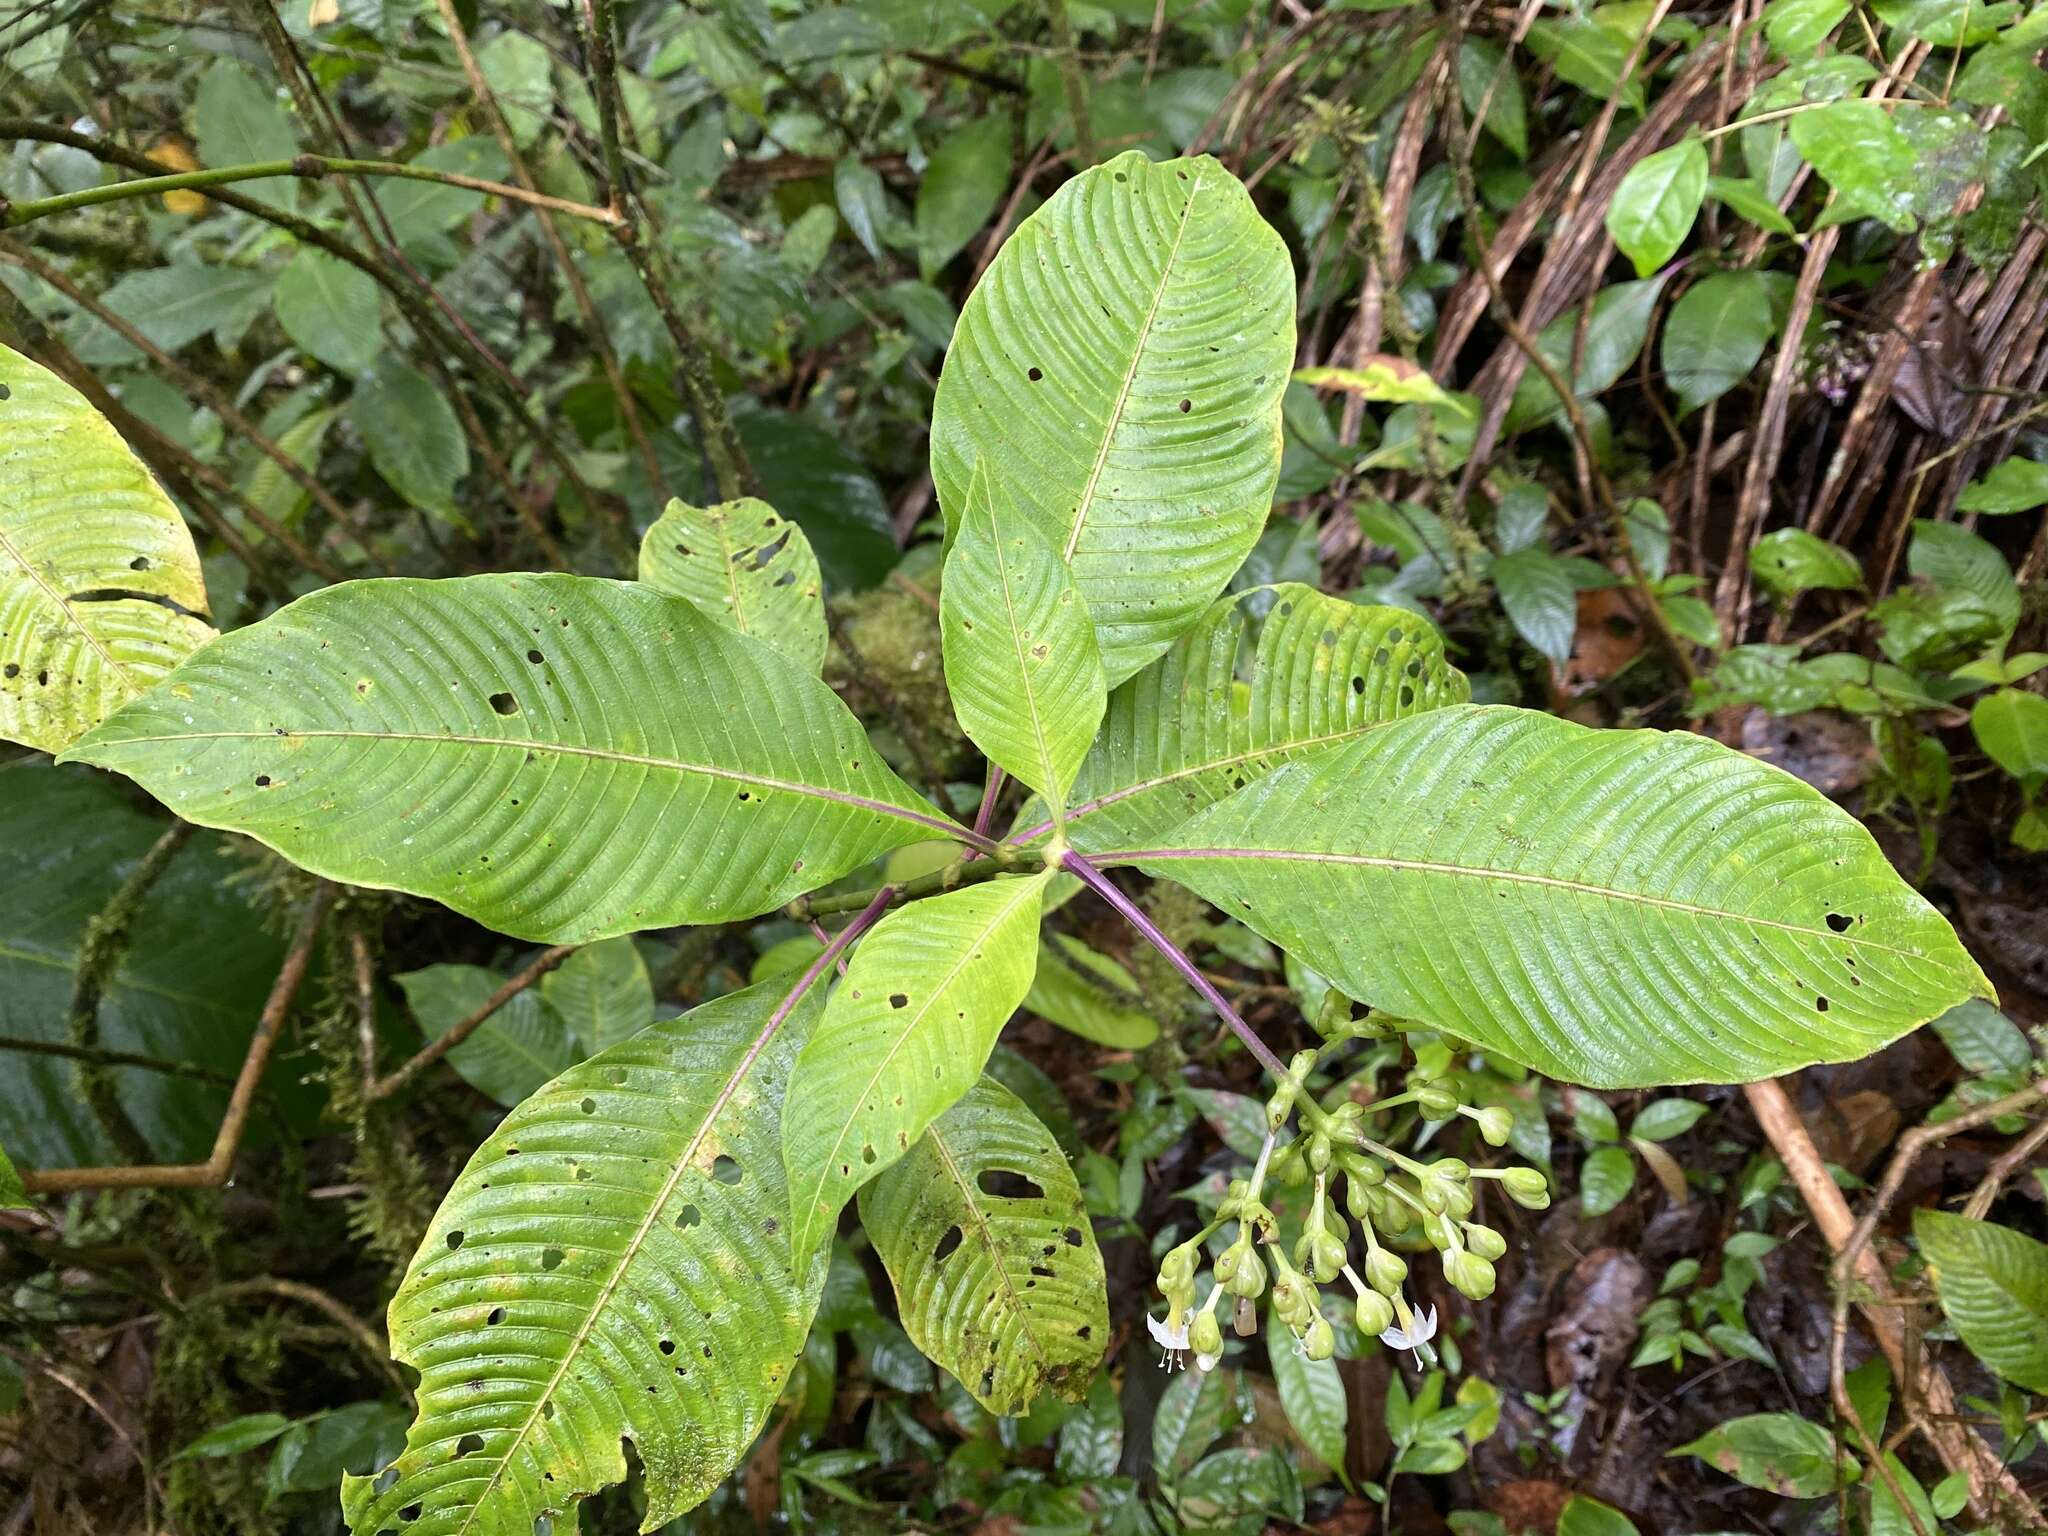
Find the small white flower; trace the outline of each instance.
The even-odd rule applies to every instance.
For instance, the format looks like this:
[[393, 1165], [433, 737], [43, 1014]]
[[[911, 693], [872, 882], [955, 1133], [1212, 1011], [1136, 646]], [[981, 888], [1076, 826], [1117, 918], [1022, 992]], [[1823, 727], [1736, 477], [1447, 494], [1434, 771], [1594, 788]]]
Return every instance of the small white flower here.
[[[1188, 1318], [1184, 1313], [1178, 1327], [1170, 1326], [1169, 1321], [1147, 1315], [1148, 1329], [1154, 1341], [1163, 1351], [1160, 1367], [1169, 1371], [1177, 1367], [1185, 1368], [1185, 1355], [1190, 1349], [1188, 1337]], [[1202, 1372], [1213, 1371], [1222, 1356], [1197, 1354], [1195, 1363]]]
[[1379, 1336], [1383, 1343], [1396, 1350], [1407, 1349], [1415, 1351], [1418, 1365], [1427, 1365], [1428, 1361], [1424, 1358], [1428, 1343], [1437, 1333], [1437, 1314], [1435, 1308], [1425, 1307], [1411, 1312], [1404, 1303], [1396, 1302], [1401, 1321], [1387, 1329]]

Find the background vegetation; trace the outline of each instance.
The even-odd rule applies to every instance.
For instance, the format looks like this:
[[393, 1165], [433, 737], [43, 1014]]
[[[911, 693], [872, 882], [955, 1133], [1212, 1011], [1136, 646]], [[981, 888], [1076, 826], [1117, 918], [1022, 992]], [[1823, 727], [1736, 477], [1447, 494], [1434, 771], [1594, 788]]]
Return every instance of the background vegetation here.
[[[830, 600], [826, 674], [907, 779], [968, 816], [984, 784], [943, 691], [927, 422], [959, 307], [1005, 237], [1074, 172], [1124, 150], [1217, 155], [1288, 242], [1305, 368], [1363, 369], [1372, 381], [1296, 378], [1272, 520], [1235, 587], [1291, 580], [1427, 614], [1482, 700], [1541, 706], [1583, 723], [1695, 728], [1792, 771], [1860, 814], [1903, 873], [1951, 916], [2000, 992], [1863, 1061], [1756, 1088], [1596, 1094], [1431, 1042], [1354, 1057], [1342, 1090], [1366, 1099], [1442, 1078], [1512, 1116], [1512, 1153], [1552, 1173], [1550, 1210], [1488, 1209], [1509, 1243], [1489, 1302], [1419, 1278], [1443, 1319], [1432, 1369], [1347, 1332], [1332, 1363], [1250, 1342], [1214, 1373], [1162, 1374], [1144, 1322], [1158, 1260], [1259, 1143], [1261, 1074], [1180, 979], [1086, 896], [1063, 908], [994, 1070], [1059, 1136], [1107, 1260], [1113, 1339], [1087, 1400], [997, 1420], [910, 1346], [872, 1250], [842, 1241], [817, 1328], [760, 1444], [722, 1492], [674, 1530], [1317, 1531], [1937, 1531], [2025, 1526], [2047, 1480], [2048, 1263], [1944, 1212], [2044, 1237], [2042, 1020], [2048, 1017], [2048, 603], [2047, 9], [2001, 0], [1255, 5], [1230, 0], [460, 3], [456, 0], [0, 0], [0, 336], [87, 394], [193, 522], [221, 629], [350, 576], [554, 569], [624, 576], [662, 507], [757, 493], [806, 532]], [[785, 918], [537, 951], [425, 903], [352, 888], [332, 898], [253, 844], [172, 824], [125, 782], [0, 747], [0, 1145], [28, 1175], [0, 1222], [0, 1531], [324, 1532], [340, 1529], [339, 1478], [389, 1458], [411, 1416], [382, 1312], [442, 1193], [506, 1108], [603, 1043], [774, 970], [809, 933]], [[1144, 905], [1271, 1041], [1304, 1043], [1328, 985], [1189, 893], [1159, 885]], [[242, 1125], [207, 1164], [257, 1018], [279, 1043]], [[1928, 1265], [1992, 1278], [1993, 1328], [1941, 1311]], [[142, 1163], [198, 1170], [73, 1193], [52, 1171]], [[1405, 1109], [1396, 1143], [1456, 1152], [1477, 1138]], [[630, 1486], [585, 1506], [584, 1531], [637, 1529]], [[167, 174], [179, 183], [108, 198], [114, 182]]]

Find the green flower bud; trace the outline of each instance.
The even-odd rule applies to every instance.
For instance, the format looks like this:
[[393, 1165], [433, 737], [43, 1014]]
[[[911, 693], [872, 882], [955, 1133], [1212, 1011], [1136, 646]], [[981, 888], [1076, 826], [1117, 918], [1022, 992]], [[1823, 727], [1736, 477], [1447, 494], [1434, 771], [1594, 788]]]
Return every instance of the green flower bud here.
[[1221, 1328], [1213, 1312], [1204, 1310], [1196, 1315], [1189, 1327], [1189, 1344], [1196, 1354], [1203, 1356], [1216, 1356], [1222, 1353], [1223, 1344]]
[[1367, 1255], [1364, 1267], [1365, 1276], [1374, 1293], [1390, 1297], [1398, 1292], [1408, 1273], [1408, 1266], [1402, 1258], [1376, 1245]]
[[1311, 1133], [1307, 1139], [1307, 1149], [1306, 1156], [1309, 1167], [1317, 1174], [1324, 1173], [1330, 1165], [1333, 1153], [1332, 1143], [1328, 1135], [1320, 1131]]
[[1230, 1294], [1243, 1298], [1256, 1298], [1264, 1291], [1267, 1278], [1264, 1262], [1257, 1253], [1247, 1248], [1228, 1279], [1220, 1278], [1222, 1265], [1218, 1265], [1219, 1281]]
[[1490, 1262], [1504, 1257], [1507, 1247], [1504, 1237], [1494, 1229], [1478, 1224], [1465, 1224], [1462, 1229], [1467, 1249]]
[[1512, 1134], [1514, 1123], [1514, 1113], [1506, 1106], [1496, 1105], [1481, 1110], [1477, 1118], [1481, 1136], [1488, 1145], [1498, 1147], [1506, 1144]]
[[1545, 1210], [1550, 1203], [1550, 1194], [1546, 1178], [1540, 1170], [1525, 1166], [1516, 1166], [1504, 1170], [1500, 1181], [1509, 1195], [1517, 1204], [1532, 1210]]
[[1315, 1029], [1324, 1039], [1340, 1039], [1349, 1035], [1352, 1028], [1352, 1001], [1332, 987], [1327, 991], [1314, 1022]]
[[1376, 1158], [1355, 1152], [1341, 1154], [1339, 1161], [1342, 1170], [1351, 1180], [1370, 1186], [1377, 1186], [1385, 1181], [1386, 1169]]
[[1418, 1180], [1417, 1193], [1422, 1204], [1429, 1213], [1440, 1214], [1447, 1208], [1451, 1191], [1456, 1187], [1436, 1177], [1433, 1173], [1426, 1172]]
[[1411, 1208], [1405, 1201], [1372, 1191], [1379, 1196], [1377, 1208], [1373, 1214], [1373, 1224], [1388, 1238], [1399, 1237], [1413, 1225], [1414, 1214]]
[[1421, 1219], [1421, 1229], [1424, 1237], [1434, 1249], [1444, 1250], [1455, 1246], [1455, 1235], [1445, 1216], [1436, 1212], [1428, 1212]]
[[1447, 1251], [1443, 1257], [1443, 1268], [1446, 1279], [1462, 1294], [1472, 1301], [1484, 1300], [1494, 1292], [1496, 1281], [1494, 1265], [1470, 1251]]
[[1391, 1326], [1394, 1320], [1394, 1311], [1391, 1301], [1377, 1290], [1368, 1290], [1358, 1295], [1355, 1310], [1356, 1324], [1361, 1333], [1374, 1338]]
[[1461, 1220], [1471, 1214], [1474, 1204], [1469, 1184], [1446, 1184], [1441, 1186], [1444, 1192], [1444, 1212], [1448, 1217]]
[[1454, 1116], [1457, 1112], [1459, 1101], [1455, 1092], [1447, 1086], [1432, 1083], [1419, 1086], [1413, 1090], [1418, 1107], [1425, 1120], [1440, 1121]]
[[1429, 1172], [1436, 1177], [1448, 1181], [1462, 1183], [1470, 1178], [1471, 1168], [1464, 1160], [1454, 1157], [1445, 1157], [1430, 1165]]
[[1310, 1254], [1304, 1266], [1319, 1283], [1333, 1282], [1341, 1272], [1348, 1258], [1345, 1243], [1324, 1231], [1305, 1242]]
[[1301, 1338], [1301, 1343], [1305, 1356], [1312, 1361], [1323, 1361], [1331, 1358], [1335, 1351], [1334, 1333], [1329, 1323], [1319, 1314], [1312, 1318]]

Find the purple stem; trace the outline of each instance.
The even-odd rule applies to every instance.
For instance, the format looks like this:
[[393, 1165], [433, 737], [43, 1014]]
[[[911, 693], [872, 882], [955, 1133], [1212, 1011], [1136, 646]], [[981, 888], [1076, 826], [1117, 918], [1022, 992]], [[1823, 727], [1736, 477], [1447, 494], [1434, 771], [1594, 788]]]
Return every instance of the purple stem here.
[[1189, 957], [1169, 938], [1093, 864], [1078, 852], [1069, 850], [1062, 856], [1062, 866], [1101, 896], [1182, 974], [1269, 1073], [1285, 1078], [1288, 1069], [1243, 1020], [1215, 986], [1199, 970]]
[[984, 795], [974, 821], [972, 829], [975, 834], [983, 836], [987, 834], [998, 796], [1005, 782], [1006, 772], [998, 766], [990, 764]]
[[775, 1011], [766, 1033], [772, 1034], [821, 975], [836, 962], [848, 947], [883, 915], [896, 895], [895, 886], [883, 885], [871, 900], [837, 935], [832, 937]]

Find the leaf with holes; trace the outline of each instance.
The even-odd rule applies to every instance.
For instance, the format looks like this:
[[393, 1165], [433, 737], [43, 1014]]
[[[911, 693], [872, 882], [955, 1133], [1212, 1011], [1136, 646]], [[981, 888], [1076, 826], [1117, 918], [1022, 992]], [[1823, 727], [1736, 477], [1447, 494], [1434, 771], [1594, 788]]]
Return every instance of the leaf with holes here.
[[827, 1005], [823, 1021], [799, 1059], [792, 1083], [793, 1103], [801, 1107], [783, 1125], [784, 1156], [791, 1187], [792, 1247], [800, 1259], [829, 1243], [839, 1213], [860, 1187], [901, 1160], [929, 1124], [966, 1092], [980, 1075], [1000, 1030], [1028, 992], [1034, 970], [1042, 899], [1050, 871], [1000, 880], [925, 899], [884, 919], [861, 943]]
[[819, 567], [807, 536], [794, 524], [783, 520], [766, 502], [750, 497], [700, 509], [674, 499], [643, 537], [637, 574], [643, 583], [688, 600], [729, 627], [764, 643], [814, 675], [821, 670], [829, 643]]
[[6, 346], [0, 346], [0, 738], [58, 752], [213, 637], [197, 552], [179, 512], [108, 422], [60, 378]]
[[1110, 1340], [1104, 1267], [1077, 1180], [1050, 1132], [1018, 1097], [985, 1075], [919, 1138], [902, 1160], [859, 1192], [861, 1221], [891, 1277], [903, 1325], [919, 1348], [958, 1379], [985, 1408], [998, 1415], [1022, 1415], [1043, 1391], [1079, 1402]]
[[1293, 356], [1294, 278], [1286, 248], [1237, 180], [1212, 157], [1154, 163], [1134, 150], [1072, 178], [1012, 234], [963, 309], [933, 405], [931, 467], [949, 531], [961, 524], [977, 459], [997, 466], [1019, 507], [1066, 558], [1100, 637], [1103, 666], [1112, 687], [1157, 656], [1202, 613], [1252, 547], [1267, 517], [1281, 456], [1281, 401]]
[[1335, 752], [1284, 767], [1188, 821], [1152, 848], [1113, 856], [1189, 886], [1364, 1002], [1458, 1035], [1558, 1078], [1599, 1087], [1745, 1081], [1863, 1055], [1990, 986], [1945, 920], [1900, 878], [1861, 825], [1798, 779], [1693, 734], [1596, 730], [1510, 707], [1456, 706], [1390, 724]]
[[1066, 793], [1103, 717], [1107, 689], [1095, 632], [1071, 571], [1037, 525], [1021, 516], [984, 466], [979, 466], [946, 559], [941, 590], [942, 646], [947, 687], [963, 730], [991, 761], [1050, 798], [1056, 820], [1062, 816]]
[[647, 1030], [570, 1070], [513, 1111], [475, 1153], [440, 1207], [388, 1310], [394, 1355], [419, 1370], [418, 1415], [401, 1456], [376, 1476], [343, 1479], [343, 1512], [357, 1536], [404, 1530], [407, 1536], [530, 1536], [544, 1517], [560, 1528], [577, 1500], [625, 1478], [622, 1440], [630, 1440], [645, 1470], [649, 1529], [705, 1500], [752, 1444], [807, 1334], [826, 1277], [824, 1261], [793, 1271], [783, 1225], [788, 1203], [780, 1159], [780, 1119], [792, 1059], [818, 1013], [815, 993], [795, 1003], [786, 977], [711, 1002]]
[[[543, 1007], [543, 999], [530, 989], [516, 994], [448, 1054], [449, 1065], [470, 1085], [503, 1106], [515, 1106], [568, 1068], [578, 1056], [564, 1023]], [[482, 967], [463, 964], [439, 964], [395, 977], [426, 1040], [435, 1041], [484, 1005], [506, 980], [502, 974]]]
[[1923, 1208], [1914, 1212], [1914, 1235], [1931, 1270], [1942, 1311], [1968, 1346], [1989, 1369], [2029, 1391], [2048, 1394], [2048, 1246], [2008, 1227]]
[[323, 589], [214, 644], [72, 747], [70, 756], [130, 774], [186, 819], [249, 834], [330, 879], [428, 896], [505, 933], [538, 941], [579, 942], [647, 928], [726, 921], [765, 912], [896, 847], [946, 833], [951, 825], [887, 768], [850, 712], [823, 683], [677, 599], [638, 585], [562, 575], [492, 575], [445, 580], [377, 579]]
[[[1469, 699], [1467, 680], [1446, 660], [1442, 638], [1426, 620], [1403, 610], [1355, 604], [1292, 582], [1236, 595], [1218, 603], [1159, 660], [1112, 694], [1101, 732], [1075, 781], [1067, 835], [1086, 853], [1153, 837], [1288, 760], [1352, 740], [1391, 720]], [[1254, 629], [1248, 609], [1261, 596], [1272, 604], [1265, 620]]]
[[566, 1025], [586, 1053], [595, 1053], [632, 1036], [651, 1022], [654, 1004], [653, 988], [645, 962], [632, 939], [620, 937], [585, 946], [568, 957], [559, 967], [542, 978], [539, 990], [550, 1011]]

